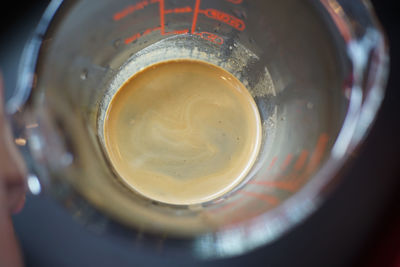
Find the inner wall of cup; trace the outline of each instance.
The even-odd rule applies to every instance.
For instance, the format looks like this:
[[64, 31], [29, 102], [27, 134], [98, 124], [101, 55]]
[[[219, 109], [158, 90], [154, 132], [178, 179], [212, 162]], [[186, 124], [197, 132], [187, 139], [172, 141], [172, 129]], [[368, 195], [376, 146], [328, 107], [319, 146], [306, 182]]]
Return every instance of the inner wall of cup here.
[[[65, 179], [73, 184], [79, 192], [96, 206], [126, 224], [141, 227], [148, 230], [190, 234], [219, 229], [227, 224], [238, 222], [263, 213], [275, 207], [298, 191], [322, 165], [341, 128], [348, 104], [342, 88], [347, 75], [339, 59], [344, 52], [339, 50], [333, 41], [335, 33], [331, 31], [313, 6], [307, 2], [279, 1], [248, 1], [239, 6], [226, 1], [203, 1], [209, 10], [222, 10], [245, 23], [245, 28], [238, 23], [235, 28], [231, 25], [199, 14], [195, 30], [198, 34], [183, 33], [178, 30], [190, 29], [192, 22], [190, 14], [184, 14], [173, 19], [166, 17], [165, 31], [172, 33], [163, 35], [156, 29], [159, 24], [158, 6], [148, 7], [116, 21], [115, 15], [132, 5], [132, 1], [110, 1], [100, 0], [95, 7], [90, 1], [63, 4], [53, 20], [43, 42], [37, 68], [37, 92], [43, 92], [44, 96], [35, 98], [39, 107], [45, 98], [50, 113], [57, 114], [57, 121], [69, 120], [72, 127], [64, 127], [64, 134], [76, 149], [73, 153], [78, 162], [59, 170], [59, 177], [74, 173]], [[203, 60], [221, 66], [237, 77], [249, 89], [259, 108], [263, 123], [263, 145], [257, 161], [245, 181], [234, 191], [220, 199], [194, 207], [173, 207], [152, 202], [134, 194], [116, 181], [116, 175], [111, 170], [102, 146], [102, 126], [106, 108], [113, 95], [122, 83], [137, 71], [150, 64], [174, 58], [191, 58]], [[67, 102], [69, 107], [79, 116], [72, 119], [55, 103]], [[85, 189], [91, 186], [96, 189], [96, 197]], [[74, 176], [91, 177], [83, 182]], [[146, 223], [158, 218], [152, 225]]]
[[[251, 64], [258, 60], [258, 57], [239, 43], [234, 43], [229, 48], [230, 52], [228, 58], [226, 53], [222, 53], [217, 47], [206, 40], [194, 36], [182, 35], [176, 35], [157, 42], [143, 49], [135, 54], [130, 58], [120, 67], [118, 72], [109, 83], [97, 109], [97, 136], [103, 150], [105, 146], [103, 132], [105, 119], [108, 106], [115, 94], [123, 84], [126, 81], [134, 74], [146, 67], [159, 62], [178, 59], [186, 59], [199, 60], [214, 64], [223, 68], [234, 75], [246, 86], [253, 97], [256, 101], [262, 122], [262, 138], [261, 151], [267, 152], [270, 145], [267, 141], [273, 140], [269, 137], [275, 134], [275, 130], [277, 111], [275, 104], [271, 103], [269, 99], [275, 95], [273, 83], [267, 68], [263, 70], [253, 70], [260, 73], [260, 77], [256, 80], [248, 80], [246, 75]], [[260, 153], [257, 162], [265, 160], [266, 153]], [[114, 175], [118, 176], [117, 171]]]

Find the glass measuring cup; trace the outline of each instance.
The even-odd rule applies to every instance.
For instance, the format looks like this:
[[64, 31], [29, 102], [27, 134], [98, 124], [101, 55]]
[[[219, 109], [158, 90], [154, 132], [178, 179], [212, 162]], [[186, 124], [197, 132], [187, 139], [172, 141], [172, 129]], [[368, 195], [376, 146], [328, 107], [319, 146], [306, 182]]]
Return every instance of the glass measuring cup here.
[[[27, 140], [25, 146], [21, 146], [32, 173], [27, 180], [33, 192], [43, 188], [85, 221], [106, 232], [119, 232], [140, 239], [143, 244], [150, 245], [164, 239], [166, 244], [204, 256], [219, 256], [236, 255], [272, 240], [303, 219], [314, 210], [348, 158], [363, 138], [374, 117], [383, 95], [382, 90], [386, 72], [386, 55], [383, 37], [367, 6], [358, 2], [332, 1], [305, 1], [301, 3], [290, 1], [189, 1], [150, 0], [144, 1], [102, 1], [52, 2], [38, 27], [37, 34], [27, 48], [22, 66], [23, 70], [15, 96], [7, 104], [8, 112], [13, 115], [14, 136]], [[167, 205], [144, 198], [126, 187], [112, 170], [103, 149], [102, 126], [105, 108], [123, 81], [142, 68], [156, 62], [176, 58], [190, 58], [203, 60], [223, 67], [242, 81], [256, 100], [263, 122], [263, 144], [257, 162], [242, 184], [222, 197], [200, 205], [180, 206]]]

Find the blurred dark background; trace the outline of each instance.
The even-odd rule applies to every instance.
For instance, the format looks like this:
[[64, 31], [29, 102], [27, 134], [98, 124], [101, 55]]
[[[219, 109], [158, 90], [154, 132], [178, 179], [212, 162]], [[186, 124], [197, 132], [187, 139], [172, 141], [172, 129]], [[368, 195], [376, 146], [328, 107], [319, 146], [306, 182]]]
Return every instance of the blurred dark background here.
[[[400, 122], [399, 118], [400, 88], [400, 48], [399, 15], [394, 0], [373, 0], [376, 12], [387, 34], [390, 46], [390, 75], [385, 99], [375, 124], [359, 154], [354, 160], [352, 167], [346, 173], [337, 189], [321, 208], [302, 224], [277, 241], [243, 256], [221, 261], [204, 262], [196, 261], [185, 255], [179, 258], [157, 254], [151, 251], [138, 251], [127, 241], [97, 235], [86, 230], [47, 196], [29, 197], [23, 212], [13, 218], [27, 267], [38, 266], [42, 267], [59, 266], [178, 266], [186, 265], [199, 266], [242, 266], [246, 264], [253, 266], [400, 266]], [[42, 0], [30, 1], [3, 1], [0, 10], [0, 67], [3, 74], [8, 96], [15, 86], [18, 63], [23, 46], [28, 39], [40, 16], [49, 1]]]

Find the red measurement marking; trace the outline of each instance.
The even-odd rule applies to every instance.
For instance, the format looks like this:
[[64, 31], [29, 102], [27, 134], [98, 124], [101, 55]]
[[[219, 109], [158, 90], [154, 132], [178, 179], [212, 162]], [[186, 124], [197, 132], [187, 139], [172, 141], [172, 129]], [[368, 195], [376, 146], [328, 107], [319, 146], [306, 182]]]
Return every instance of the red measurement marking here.
[[229, 209], [238, 205], [240, 205], [238, 204], [244, 200], [240, 199], [237, 199], [239, 200], [236, 200], [230, 203], [225, 204], [225, 205], [218, 208], [210, 211], [211, 212], [221, 212]]
[[124, 44], [128, 44], [132, 42], [133, 42], [142, 36], [141, 33], [136, 33], [136, 34], [130, 37], [126, 38], [124, 42], [126, 43]]
[[165, 35], [174, 34], [185, 34], [189, 33], [189, 29], [186, 29], [182, 30], [177, 30], [165, 33]]
[[282, 164], [280, 168], [282, 171], [285, 170], [290, 163], [292, 159], [293, 155], [292, 157], [292, 154], [289, 153]]
[[161, 30], [161, 34], [164, 35], [165, 33], [165, 24], [164, 9], [165, 11], [164, 6], [164, 0], [159, 0], [159, 6], [160, 20]]
[[197, 19], [199, 11], [200, 5], [201, 0], [196, 0], [195, 5], [195, 7], [193, 15], [193, 19], [192, 24], [191, 33], [194, 34], [196, 29]]
[[346, 42], [346, 43], [349, 42], [352, 36], [351, 29], [348, 22], [344, 19], [342, 14], [343, 10], [337, 4], [327, 0], [322, 0], [321, 3], [325, 6], [326, 10], [330, 13], [331, 17], [339, 30], [343, 38]]
[[179, 8], [177, 8], [165, 10], [165, 14], [176, 13], [188, 13], [192, 12], [192, 8], [188, 6], [187, 7]]
[[258, 181], [254, 180], [256, 181], [249, 181], [248, 184], [270, 187], [281, 189], [289, 191], [295, 191], [297, 188], [296, 183], [288, 181]]
[[276, 197], [264, 194], [257, 193], [248, 191], [240, 191], [240, 193], [249, 197], [255, 198], [266, 202], [269, 204], [273, 205], [277, 205], [279, 202], [279, 201]]
[[315, 149], [312, 155], [308, 165], [307, 168], [307, 172], [311, 172], [314, 171], [317, 166], [320, 162], [322, 158], [326, 148], [327, 142], [328, 144], [329, 137], [326, 133], [322, 133], [324, 134], [321, 134], [317, 142], [316, 148]]
[[200, 32], [198, 33], [196, 32], [192, 34], [199, 36], [203, 39], [207, 40], [219, 45], [222, 45], [224, 42], [223, 38], [215, 34], [207, 32]]
[[136, 40], [142, 37], [147, 34], [152, 33], [150, 32], [156, 31], [161, 29], [161, 27], [157, 27], [155, 28], [151, 28], [146, 30], [142, 33], [137, 33], [130, 37], [126, 38], [124, 42], [126, 43], [124, 44], [128, 44], [135, 41]]
[[[249, 184], [252, 184], [262, 186], [272, 187], [293, 192], [297, 190], [299, 185], [298, 181], [294, 181], [293, 177], [295, 177], [296, 173], [296, 171], [299, 171], [304, 165], [307, 159], [308, 154], [308, 150], [303, 150], [300, 154], [296, 162], [295, 161], [294, 169], [288, 176], [287, 174], [288, 180], [284, 181], [269, 181], [263, 180], [259, 181], [255, 180], [254, 181], [250, 181]], [[289, 153], [281, 167], [282, 171], [283, 170], [287, 167], [293, 157]], [[272, 161], [268, 170], [271, 169], [271, 164], [273, 167], [273, 165], [276, 161], [277, 157], [274, 157]]]
[[235, 4], [240, 4], [244, 1], [242, 0], [225, 0], [228, 2]]
[[[307, 150], [303, 150], [300, 154], [296, 162], [295, 162], [293, 171], [287, 176], [289, 180], [283, 181], [264, 181], [266, 180], [258, 181], [250, 181], [249, 184], [264, 186], [273, 187], [289, 191], [296, 191], [307, 178], [317, 167], [323, 157], [329, 138], [329, 136], [325, 133], [320, 135], [315, 148], [312, 154], [304, 172], [300, 175], [296, 177], [296, 172], [300, 171], [306, 163], [308, 156], [309, 152]], [[288, 165], [291, 159], [290, 153], [286, 158], [282, 166]], [[275, 162], [275, 158], [274, 158], [270, 165]]]
[[277, 159], [276, 155], [275, 158], [274, 156], [267, 170], [268, 171], [272, 170], [272, 169], [275, 164], [277, 160]]
[[307, 165], [306, 170], [299, 176], [294, 179], [297, 186], [301, 186], [301, 185], [310, 175], [316, 169], [322, 158], [326, 149], [326, 146], [329, 139], [329, 137], [326, 133], [322, 133], [324, 134], [321, 134], [317, 142], [316, 148], [314, 150]]
[[301, 169], [304, 165], [306, 161], [308, 156], [308, 152], [307, 150], [303, 150], [299, 156], [294, 166], [294, 169], [297, 171], [301, 170]]
[[212, 19], [214, 19], [222, 22], [227, 24], [240, 31], [242, 31], [245, 29], [245, 25], [244, 21], [231, 15], [215, 9], [208, 9], [204, 10], [200, 10], [199, 12]]
[[136, 11], [144, 9], [144, 8], [150, 4], [158, 2], [160, 0], [144, 0], [142, 1], [137, 3], [133, 5], [128, 6], [121, 11], [114, 14], [113, 19], [117, 21], [135, 12]]
[[[160, 26], [155, 28], [151, 28], [146, 30], [142, 33], [137, 33], [125, 39], [125, 44], [128, 44], [154, 31], [159, 30], [161, 35], [178, 34], [185, 34], [189, 33], [189, 29], [170, 31], [172, 32], [165, 32], [165, 14], [176, 13], [188, 13], [193, 11], [193, 18], [191, 30], [191, 33], [216, 44], [221, 45], [224, 43], [223, 38], [215, 34], [208, 32], [196, 32], [196, 27], [198, 15], [199, 12], [202, 12], [215, 19], [218, 19], [236, 28], [241, 28], [241, 24], [236, 22], [237, 19], [234, 17], [219, 11], [215, 10], [215, 12], [211, 9], [207, 11], [200, 10], [200, 6], [201, 0], [196, 0], [194, 10], [190, 6], [174, 8], [174, 9], [165, 10], [165, 0], [144, 0], [133, 5], [130, 5], [121, 11], [114, 14], [114, 20], [119, 20], [136, 11], [143, 9], [150, 4], [159, 2], [159, 6]], [[228, 17], [224, 16], [227, 15]]]

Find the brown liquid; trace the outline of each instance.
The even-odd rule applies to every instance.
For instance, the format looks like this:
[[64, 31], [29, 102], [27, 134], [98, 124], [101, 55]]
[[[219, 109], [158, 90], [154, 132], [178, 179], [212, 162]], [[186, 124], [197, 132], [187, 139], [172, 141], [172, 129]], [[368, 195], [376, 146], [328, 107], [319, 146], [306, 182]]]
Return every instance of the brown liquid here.
[[125, 182], [136, 191], [149, 198], [162, 202], [174, 204], [193, 204], [211, 200], [231, 190], [246, 176], [257, 156], [260, 147], [261, 133], [260, 117], [255, 102], [245, 87], [233, 76], [221, 68], [201, 61], [185, 60], [175, 60], [155, 64], [132, 76], [119, 90], [112, 99], [107, 111], [104, 127], [105, 144], [109, 157], [115, 170]]

